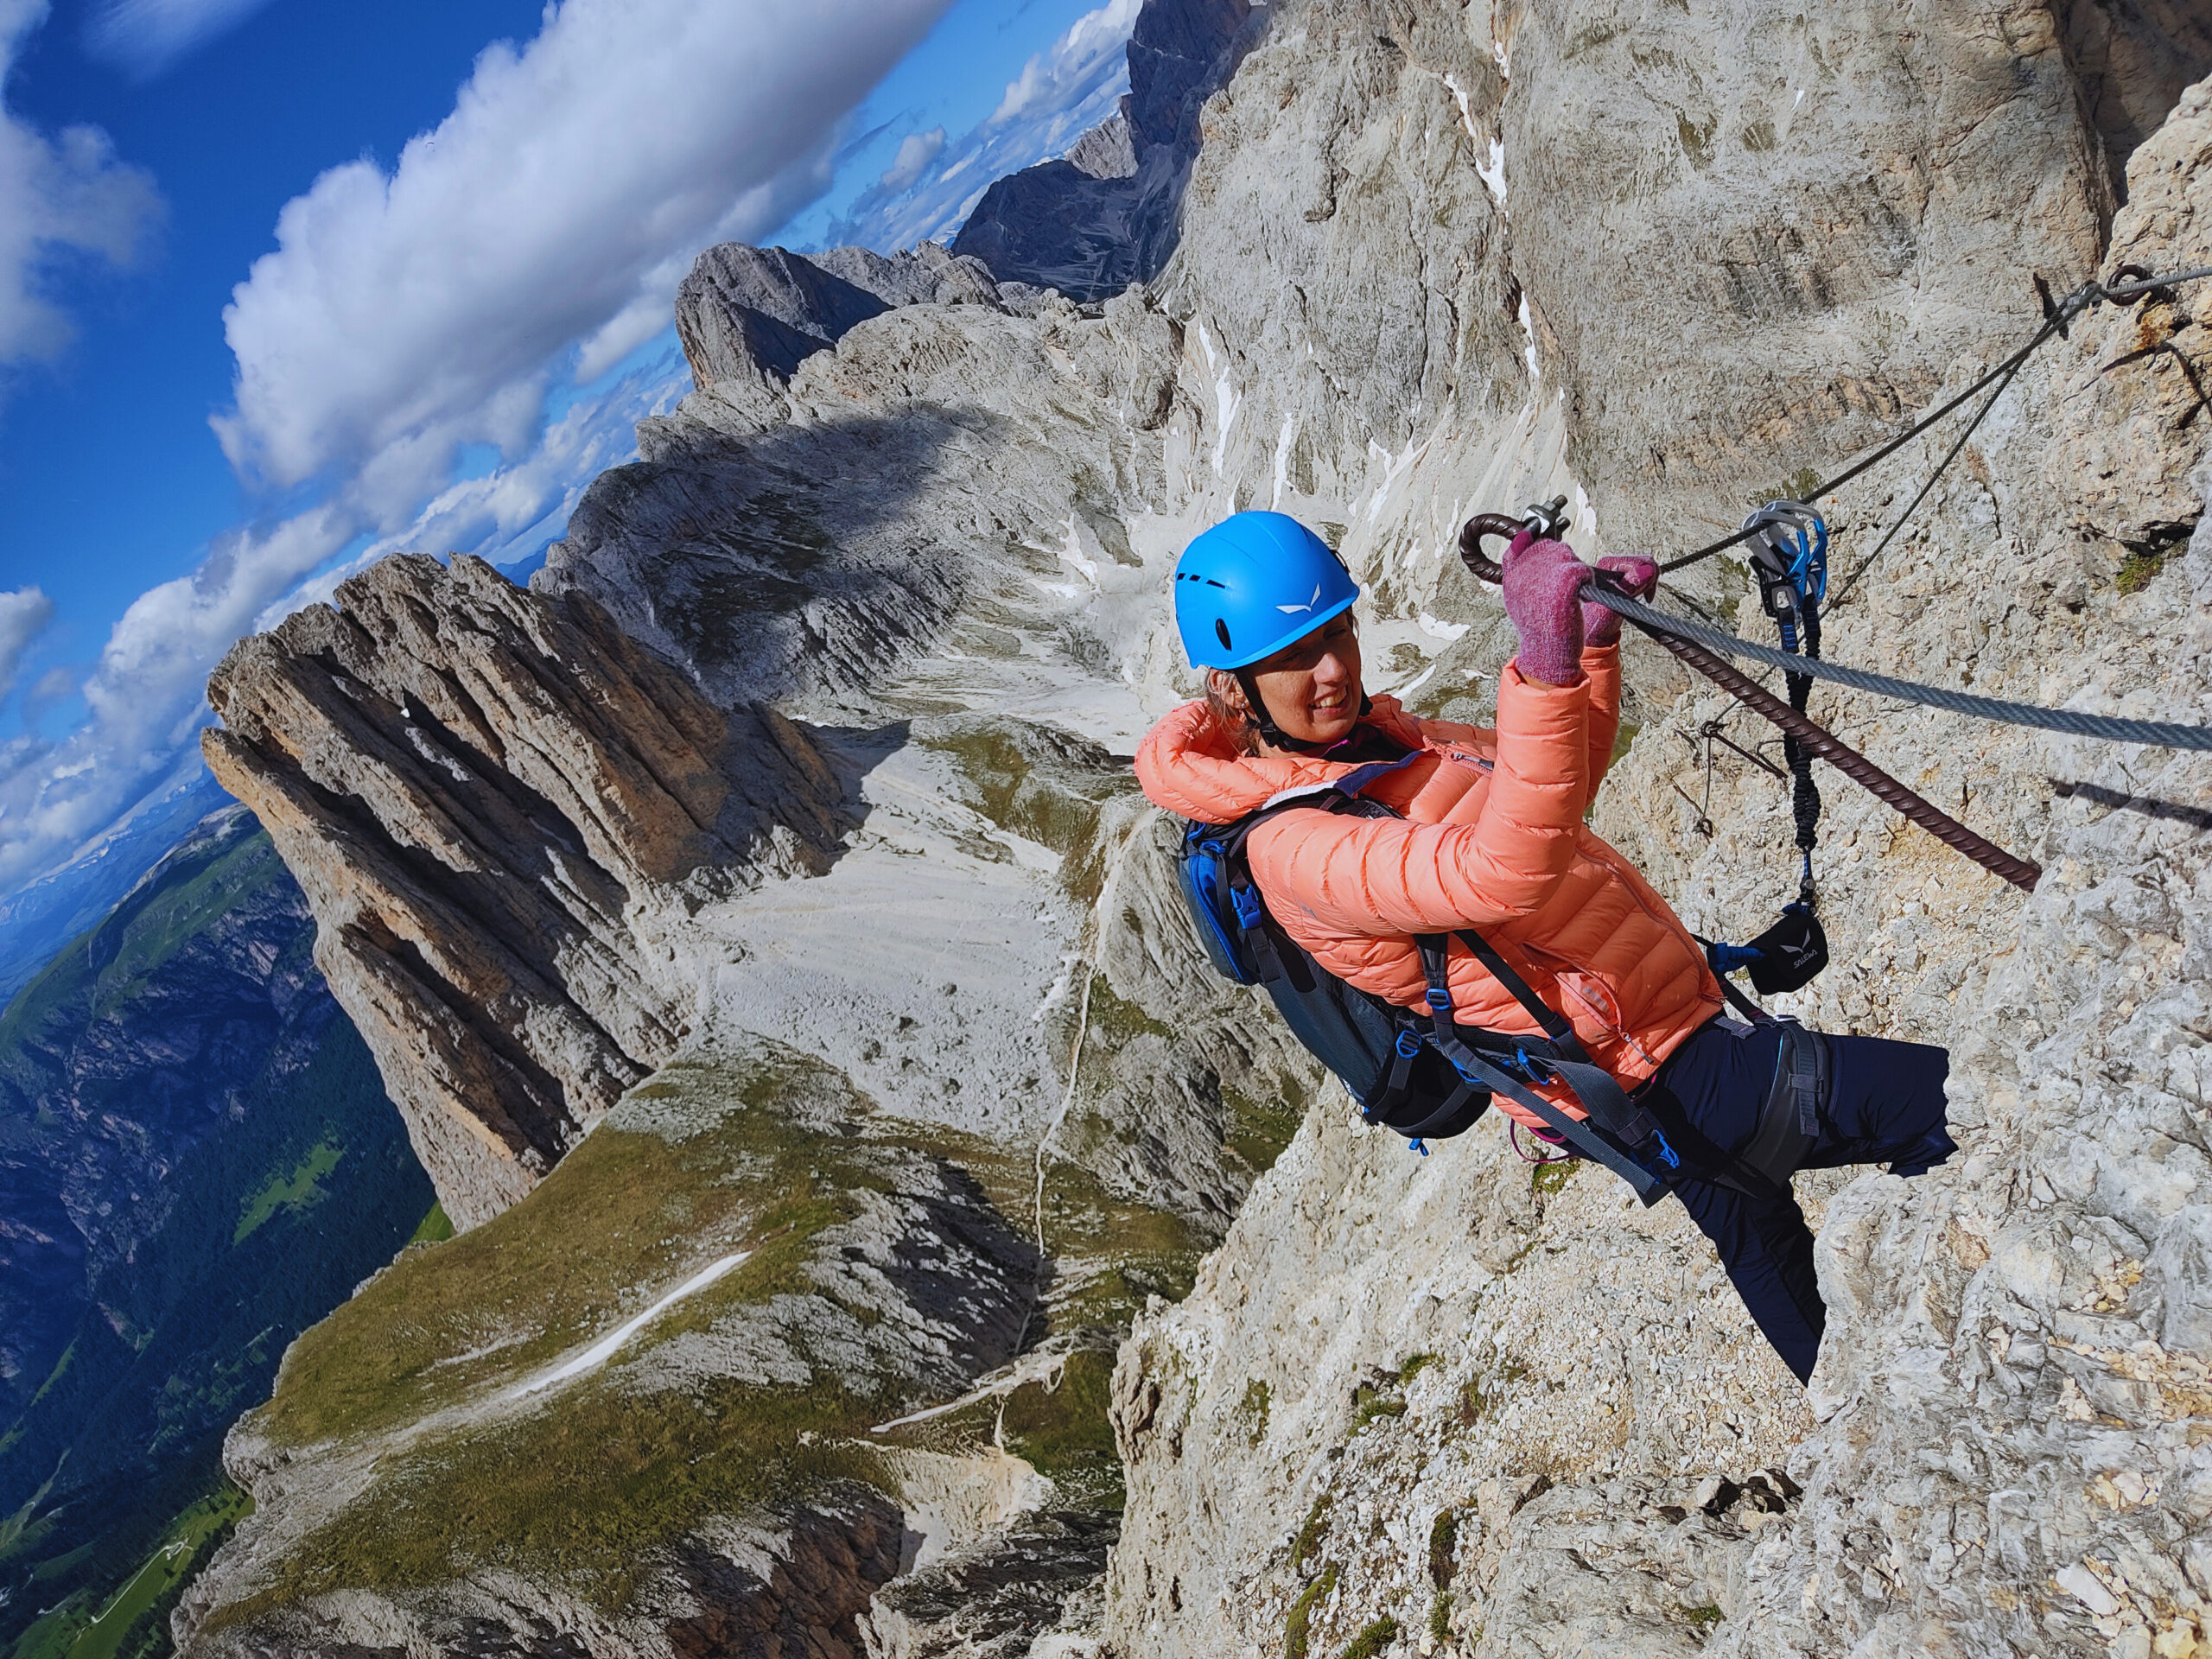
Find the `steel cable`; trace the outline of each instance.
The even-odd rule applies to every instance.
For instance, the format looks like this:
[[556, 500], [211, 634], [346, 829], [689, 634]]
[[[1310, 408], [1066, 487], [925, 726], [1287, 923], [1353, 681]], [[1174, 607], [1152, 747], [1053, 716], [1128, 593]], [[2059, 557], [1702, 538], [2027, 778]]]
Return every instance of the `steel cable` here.
[[[2037, 863], [2013, 855], [1957, 821], [1758, 683], [1697, 645], [1623, 612], [1652, 639], [1783, 730], [1805, 750], [1821, 758], [1887, 804], [1946, 844], [2022, 890], [2032, 892], [2042, 872]], [[1610, 607], [1614, 595], [1599, 595]]]
[[[2031, 891], [2041, 873], [2039, 866], [2010, 854], [1956, 821], [1710, 651], [1624, 610], [1621, 613], [1675, 656], [1700, 672], [1820, 757], [1942, 842], [2012, 884]], [[1468, 520], [1462, 529], [1459, 543], [1464, 563], [1480, 579], [1493, 583], [1502, 581], [1502, 567], [1483, 552], [1483, 538], [1494, 534], [1510, 540], [1522, 529], [1520, 522], [1503, 515], [1484, 514]], [[1582, 595], [1599, 599], [1611, 607], [1618, 595], [1599, 588], [1594, 579], [1583, 586]], [[1648, 612], [1663, 624], [1674, 623], [1664, 613]], [[1792, 657], [1788, 661], [1802, 667], [1808, 659]]]
[[[1658, 611], [1616, 590], [1594, 571], [1580, 596], [1612, 610], [1784, 732], [1793, 747], [1818, 755], [1938, 839], [2017, 887], [2032, 891], [2041, 867], [2009, 853], [1964, 826], [1713, 653], [1738, 657], [1783, 671], [1795, 694], [1805, 677], [1948, 712], [2074, 735], [2190, 751], [2212, 752], [2212, 728], [2131, 719], [2037, 706], [1922, 684], [1751, 644], [1734, 634]], [[2034, 351], [2096, 302], [2127, 302], [2177, 283], [2212, 276], [2210, 266], [2107, 285], [2093, 279], [2059, 301], [2045, 296], [2045, 322], [2024, 346], [1912, 427], [1807, 494], [1814, 502], [1861, 475], [1995, 383], [1996, 388], [1874, 551], [1852, 572], [1842, 587], [1846, 594], [1886, 548]], [[1468, 520], [1459, 536], [1461, 556], [1471, 571], [1486, 582], [1500, 582], [1503, 569], [1482, 551], [1486, 534], [1511, 539], [1522, 524], [1502, 515], [1484, 514]], [[1678, 570], [1745, 541], [1764, 527], [1755, 520], [1734, 534], [1659, 566], [1662, 574]]]
[[[2071, 321], [2098, 302], [2126, 302], [2177, 283], [2212, 276], [2212, 265], [2111, 285], [2091, 280], [2062, 299], [2050, 302], [2044, 325], [2025, 345], [1931, 414], [1802, 497], [1812, 503], [1851, 482], [1959, 409], [1993, 382], [2009, 383], [2026, 360], [2054, 334], [2064, 335]], [[1757, 531], [1750, 526], [1692, 552], [1660, 564], [1662, 574], [1670, 574], [1740, 543]], [[1842, 588], [1846, 593], [1888, 543], [1913, 510], [1909, 506], [1881, 545], [1848, 576]], [[2005, 388], [2002, 384], [1967, 429], [1969, 435]], [[1936, 472], [1939, 475], [1966, 440], [1963, 435]], [[1934, 479], [1920, 493], [1923, 498]]]
[[1688, 639], [1711, 651], [1891, 698], [1993, 721], [2101, 740], [2190, 751], [2212, 751], [2212, 728], [2133, 719], [2032, 705], [1916, 683], [1758, 645], [1732, 633], [1681, 619], [1592, 582], [1584, 585], [1581, 598], [1602, 604], [1649, 632]]

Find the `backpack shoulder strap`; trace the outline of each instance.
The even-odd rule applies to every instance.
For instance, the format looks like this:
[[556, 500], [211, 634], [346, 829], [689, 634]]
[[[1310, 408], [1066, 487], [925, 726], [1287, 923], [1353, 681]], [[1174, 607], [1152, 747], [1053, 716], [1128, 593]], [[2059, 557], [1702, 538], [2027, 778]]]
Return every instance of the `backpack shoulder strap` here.
[[1528, 982], [1481, 934], [1470, 927], [1453, 932], [1493, 978], [1497, 980], [1537, 1024], [1562, 1058], [1573, 1060], [1587, 1060], [1572, 1026], [1564, 1015], [1538, 997]]
[[1401, 817], [1393, 808], [1365, 796], [1363, 791], [1379, 779], [1402, 767], [1418, 756], [1410, 754], [1397, 761], [1373, 763], [1357, 767], [1338, 779], [1281, 791], [1258, 809], [1228, 825], [1220, 826], [1213, 837], [1225, 856], [1243, 861], [1245, 841], [1261, 824], [1294, 809], [1316, 810], [1370, 817]]
[[[1497, 1060], [1467, 1045], [1452, 1017], [1445, 935], [1418, 937], [1435, 1029], [1431, 1039], [1463, 1077], [1473, 1078], [1530, 1110], [1584, 1156], [1605, 1166], [1627, 1180], [1647, 1206], [1663, 1198], [1671, 1178], [1685, 1171], [1683, 1159], [1648, 1105], [1630, 1096], [1611, 1074], [1591, 1061], [1565, 1017], [1538, 998], [1522, 977], [1473, 929], [1455, 934], [1545, 1031], [1552, 1052], [1536, 1061], [1521, 1049], [1515, 1064], [1539, 1081], [1547, 1069], [1567, 1084], [1589, 1116], [1579, 1121], [1520, 1084]], [[1773, 1180], [1700, 1137], [1691, 1137], [1695, 1172], [1756, 1197], [1771, 1197], [1777, 1189]], [[1681, 1137], [1686, 1126], [1677, 1121], [1674, 1133]], [[1629, 1149], [1649, 1148], [1640, 1157]]]

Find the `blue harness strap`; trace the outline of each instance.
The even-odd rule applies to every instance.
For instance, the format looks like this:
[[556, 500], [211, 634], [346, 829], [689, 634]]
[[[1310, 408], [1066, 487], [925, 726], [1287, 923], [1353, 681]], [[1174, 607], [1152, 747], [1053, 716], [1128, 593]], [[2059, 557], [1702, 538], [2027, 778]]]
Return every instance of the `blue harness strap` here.
[[[1366, 1120], [1389, 1127], [1424, 1152], [1423, 1141], [1461, 1133], [1476, 1121], [1494, 1096], [1514, 1102], [1583, 1157], [1620, 1175], [1647, 1206], [1659, 1202], [1684, 1174], [1739, 1184], [1725, 1156], [1714, 1166], [1715, 1148], [1699, 1148], [1697, 1165], [1688, 1167], [1656, 1117], [1586, 1053], [1568, 1020], [1538, 997], [1522, 974], [1477, 930], [1414, 936], [1426, 979], [1427, 1018], [1332, 980], [1351, 1001], [1322, 1007], [1314, 992], [1327, 973], [1277, 931], [1249, 870], [1244, 845], [1257, 827], [1284, 812], [1300, 809], [1394, 817], [1400, 814], [1363, 791], [1419, 756], [1354, 766], [1336, 779], [1281, 793], [1233, 825], [1190, 827], [1185, 843], [1210, 857], [1212, 887], [1200, 894], [1224, 945], [1241, 982], [1264, 984], [1301, 1042], [1324, 1058], [1357, 1045], [1364, 1058], [1338, 1071], [1363, 1079], [1351, 1087]], [[1509, 1033], [1459, 1026], [1449, 982], [1450, 943], [1454, 937], [1516, 1001], [1542, 1034]], [[1557, 1081], [1570, 1088], [1586, 1116], [1578, 1117], [1537, 1093], [1532, 1085]], [[1371, 1035], [1352, 1031], [1364, 1021]]]
[[[1456, 935], [1547, 1033], [1542, 1041], [1479, 1032], [1472, 1035], [1512, 1044], [1512, 1062], [1484, 1055], [1469, 1043], [1453, 1017], [1446, 935], [1414, 936], [1428, 983], [1426, 995], [1433, 1027], [1427, 1038], [1462, 1077], [1529, 1110], [1583, 1156], [1610, 1169], [1627, 1181], [1647, 1207], [1663, 1198], [1681, 1161], [1650, 1116], [1630, 1099], [1614, 1077], [1590, 1060], [1566, 1019], [1539, 999], [1523, 978], [1474, 930], [1459, 930]], [[1533, 1091], [1527, 1081], [1548, 1081], [1549, 1077], [1516, 1077], [1508, 1064], [1527, 1075], [1542, 1070], [1567, 1084], [1588, 1114], [1588, 1121], [1575, 1117]], [[1654, 1167], [1645, 1166], [1629, 1148], [1647, 1147]], [[1541, 1061], [1529, 1052], [1533, 1047], [1541, 1052]]]

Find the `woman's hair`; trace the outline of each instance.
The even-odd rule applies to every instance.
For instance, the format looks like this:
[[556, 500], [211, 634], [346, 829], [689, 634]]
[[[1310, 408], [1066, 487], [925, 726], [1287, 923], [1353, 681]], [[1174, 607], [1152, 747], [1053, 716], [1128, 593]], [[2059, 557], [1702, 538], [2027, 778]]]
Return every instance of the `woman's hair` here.
[[1249, 714], [1232, 704], [1217, 690], [1212, 676], [1210, 672], [1206, 680], [1205, 700], [1214, 721], [1238, 752], [1248, 756], [1258, 754], [1258, 737], [1256, 723]]

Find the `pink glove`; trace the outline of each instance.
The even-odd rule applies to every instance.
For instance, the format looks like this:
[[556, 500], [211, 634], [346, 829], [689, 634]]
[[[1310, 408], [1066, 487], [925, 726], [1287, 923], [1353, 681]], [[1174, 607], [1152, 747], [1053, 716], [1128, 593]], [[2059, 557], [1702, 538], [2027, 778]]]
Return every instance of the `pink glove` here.
[[[1657, 564], [1649, 557], [1640, 556], [1610, 556], [1597, 562], [1599, 569], [1617, 574], [1633, 598], [1648, 601], [1656, 589], [1659, 574]], [[1586, 601], [1581, 606], [1585, 646], [1605, 647], [1618, 644], [1623, 620], [1618, 613], [1600, 604]]]
[[1521, 638], [1517, 660], [1524, 676], [1554, 685], [1571, 685], [1580, 678], [1580, 656], [1584, 639], [1583, 608], [1577, 597], [1589, 569], [1562, 542], [1536, 539], [1525, 529], [1510, 543], [1503, 563], [1503, 595], [1505, 610]]

